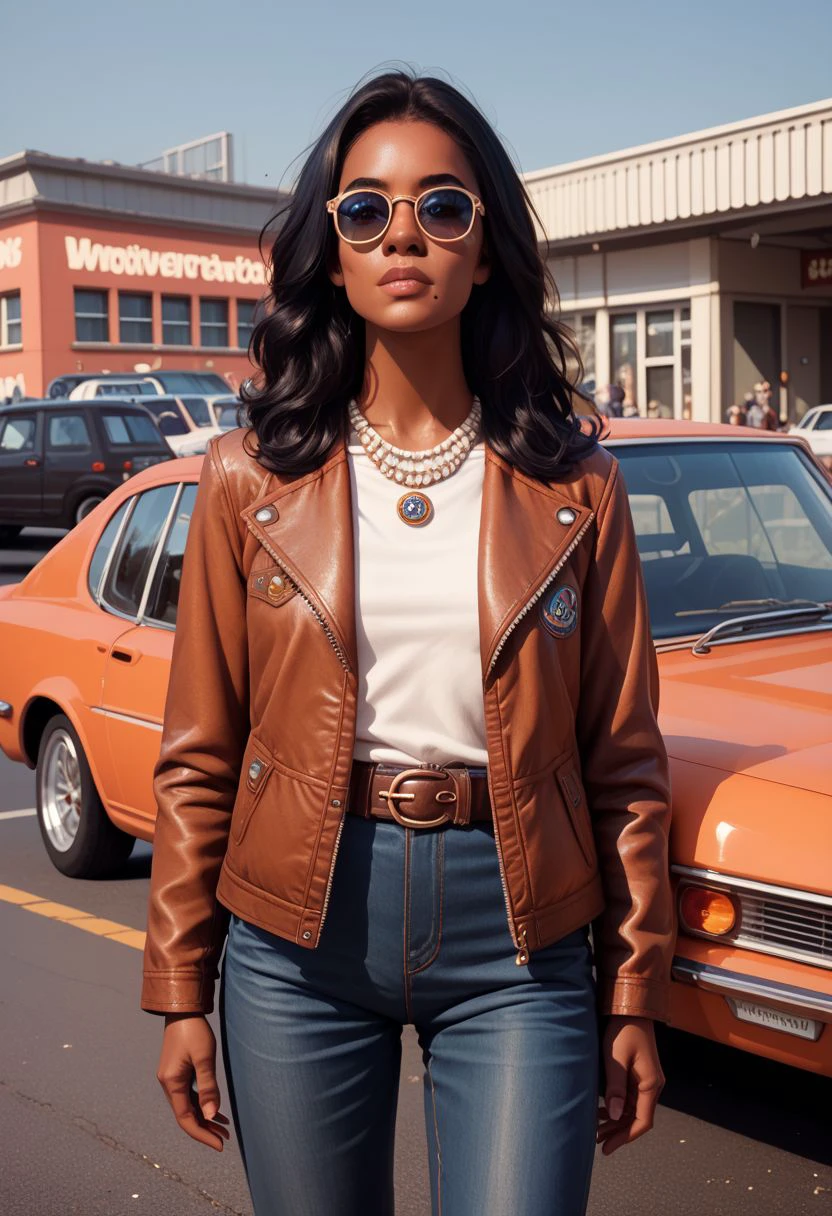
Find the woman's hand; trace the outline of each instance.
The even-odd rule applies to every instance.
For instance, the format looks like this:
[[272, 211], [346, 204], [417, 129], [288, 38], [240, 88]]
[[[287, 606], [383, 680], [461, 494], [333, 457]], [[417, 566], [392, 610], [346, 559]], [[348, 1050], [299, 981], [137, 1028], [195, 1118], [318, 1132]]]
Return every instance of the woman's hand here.
[[[179, 1126], [192, 1138], [218, 1151], [222, 1151], [223, 1140], [230, 1137], [227, 1117], [219, 1113], [220, 1096], [216, 1078], [216, 1039], [207, 1019], [202, 1014], [166, 1014], [164, 1036], [157, 1077], [170, 1103]], [[192, 1089], [194, 1073], [198, 1095]]]
[[665, 1081], [657, 1052], [653, 1019], [613, 1015], [608, 1017], [603, 1037], [602, 1050], [606, 1081], [605, 1100], [599, 1111], [596, 1141], [602, 1144], [602, 1153], [609, 1155], [622, 1145], [631, 1142], [652, 1128], [656, 1106]]

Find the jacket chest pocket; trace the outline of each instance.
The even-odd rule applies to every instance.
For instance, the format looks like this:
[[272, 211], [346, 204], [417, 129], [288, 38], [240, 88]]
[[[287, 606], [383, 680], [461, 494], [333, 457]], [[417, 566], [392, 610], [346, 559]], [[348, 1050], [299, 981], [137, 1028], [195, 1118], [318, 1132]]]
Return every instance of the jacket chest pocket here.
[[297, 594], [297, 588], [289, 580], [282, 568], [278, 565], [272, 565], [251, 573], [248, 580], [248, 593], [251, 598], [260, 600], [274, 607], [278, 607]]
[[232, 818], [231, 830], [234, 841], [238, 844], [242, 841], [253, 813], [263, 793], [273, 768], [273, 762], [266, 752], [250, 739], [246, 752]]
[[576, 838], [586, 861], [589, 866], [595, 865], [597, 860], [597, 852], [585, 793], [578, 765], [573, 754], [556, 768], [555, 773]]

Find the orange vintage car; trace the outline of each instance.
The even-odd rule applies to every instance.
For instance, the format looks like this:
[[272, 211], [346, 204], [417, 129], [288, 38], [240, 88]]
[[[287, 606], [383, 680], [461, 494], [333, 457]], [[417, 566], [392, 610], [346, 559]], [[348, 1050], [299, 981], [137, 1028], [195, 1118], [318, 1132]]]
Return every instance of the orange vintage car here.
[[[661, 721], [672, 764], [674, 807], [670, 854], [680, 923], [673, 972], [672, 1022], [676, 1027], [832, 1077], [832, 485], [800, 436], [673, 421], [613, 421], [607, 442], [621, 463], [636, 526], [661, 674]], [[0, 588], [0, 746], [9, 757], [35, 768], [40, 829], [52, 862], [65, 874], [88, 877], [111, 870], [128, 857], [136, 837], [152, 841], [155, 815], [151, 778], [160, 740], [184, 546], [202, 457], [164, 463], [129, 480], [67, 535], [20, 583]]]

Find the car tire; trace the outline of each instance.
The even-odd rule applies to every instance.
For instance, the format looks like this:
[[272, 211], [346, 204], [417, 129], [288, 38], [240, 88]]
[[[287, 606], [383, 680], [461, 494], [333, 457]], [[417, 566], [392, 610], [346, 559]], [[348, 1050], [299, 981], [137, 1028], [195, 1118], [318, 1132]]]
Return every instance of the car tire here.
[[135, 845], [135, 838], [117, 827], [109, 818], [97, 791], [85, 753], [75, 729], [64, 714], [56, 714], [47, 723], [39, 744], [36, 774], [36, 799], [38, 823], [44, 844], [51, 861], [60, 872], [70, 877], [89, 879], [100, 878], [116, 871], [126, 862]]
[[19, 536], [23, 529], [23, 525], [0, 525], [0, 546], [4, 546], [12, 542]]
[[72, 514], [73, 525], [81, 523], [84, 518], [104, 500], [105, 495], [101, 493], [92, 493], [86, 495], [75, 504]]

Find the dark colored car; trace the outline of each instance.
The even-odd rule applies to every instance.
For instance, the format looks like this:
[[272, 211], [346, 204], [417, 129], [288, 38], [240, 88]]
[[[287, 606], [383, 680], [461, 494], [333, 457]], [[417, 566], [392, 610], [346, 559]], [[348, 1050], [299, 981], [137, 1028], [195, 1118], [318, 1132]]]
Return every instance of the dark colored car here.
[[63, 398], [22, 403], [0, 407], [0, 545], [14, 539], [25, 526], [72, 528], [128, 477], [154, 464], [173, 458], [173, 453], [152, 416], [143, 407], [118, 400], [71, 401]]

